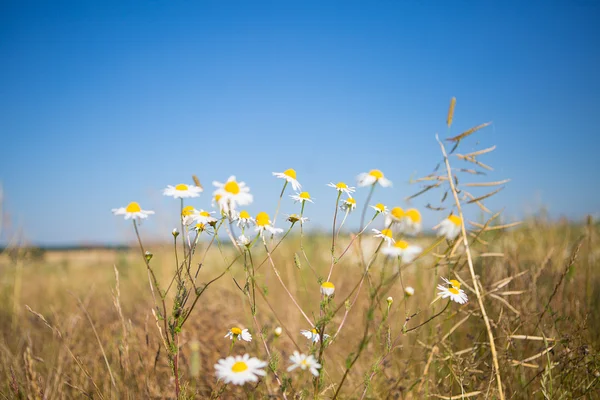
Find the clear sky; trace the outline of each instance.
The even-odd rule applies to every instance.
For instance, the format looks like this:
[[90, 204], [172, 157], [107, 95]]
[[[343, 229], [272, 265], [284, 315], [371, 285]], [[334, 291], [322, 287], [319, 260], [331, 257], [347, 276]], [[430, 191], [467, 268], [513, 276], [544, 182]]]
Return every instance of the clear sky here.
[[[210, 208], [211, 180], [225, 181], [232, 173], [249, 185], [256, 200], [248, 210], [273, 212], [281, 186], [270, 172], [296, 168], [300, 182], [318, 200], [306, 211], [314, 226], [329, 226], [335, 197], [327, 182], [343, 180], [350, 183], [359, 172], [379, 167], [394, 183], [394, 188], [378, 190], [375, 198], [389, 205], [406, 205], [402, 199], [419, 189], [406, 184], [411, 176], [428, 174], [441, 158], [434, 133], [446, 136], [445, 118], [450, 97], [458, 97], [453, 135], [487, 120], [494, 122], [467, 145], [466, 151], [496, 144], [497, 151], [483, 160], [497, 167], [490, 179], [512, 178], [512, 182], [490, 204], [494, 211], [504, 207], [507, 218], [517, 218], [546, 204], [552, 215], [575, 218], [600, 211], [598, 114], [600, 106], [600, 2], [590, 0], [558, 1], [209, 1], [2, 1], [0, 7], [0, 180], [4, 188], [6, 223], [3, 241], [20, 228], [31, 242], [43, 244], [119, 243], [132, 239], [131, 227], [109, 211], [135, 200], [158, 213], [143, 227], [147, 236], [167, 237], [177, 218], [178, 202], [161, 196], [165, 185], [189, 182], [196, 173], [207, 190], [193, 205]], [[434, 224], [443, 215], [425, 212], [425, 227]], [[288, 213], [295, 208], [288, 198], [281, 209]], [[415, 200], [412, 205], [423, 209], [426, 200]], [[359, 205], [368, 190], [358, 191]]]

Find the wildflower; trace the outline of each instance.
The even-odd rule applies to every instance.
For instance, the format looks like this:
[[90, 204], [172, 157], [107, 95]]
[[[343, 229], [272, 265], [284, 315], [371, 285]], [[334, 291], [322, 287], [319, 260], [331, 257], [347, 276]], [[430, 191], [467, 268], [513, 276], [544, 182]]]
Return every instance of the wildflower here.
[[203, 190], [202, 188], [194, 185], [180, 184], [175, 186], [169, 185], [163, 191], [163, 195], [170, 196], [176, 198], [189, 198], [198, 197]]
[[250, 225], [250, 223], [254, 223], [254, 220], [246, 210], [241, 210], [237, 216], [237, 226], [242, 228], [246, 227]]
[[237, 241], [235, 242], [240, 246], [246, 246], [250, 245], [251, 241], [249, 238], [242, 234], [242, 235], [239, 236]]
[[[213, 180], [213, 185], [218, 188], [214, 191], [215, 199], [221, 210], [227, 213], [228, 212], [236, 209], [239, 204], [241, 206], [250, 204], [253, 200], [253, 196], [249, 192], [250, 190], [244, 182], [237, 182], [235, 176], [230, 176], [226, 183], [221, 183]], [[216, 196], [220, 196], [218, 200]]]
[[243, 340], [247, 342], [248, 342], [252, 341], [252, 337], [250, 333], [249, 334], [248, 329], [243, 329], [243, 330], [237, 327], [232, 327], [224, 337], [226, 338], [229, 337], [230, 339]]
[[179, 235], [179, 233], [178, 229], [174, 228], [176, 229], [173, 229], [172, 234], [175, 238]]
[[289, 223], [294, 223], [299, 222], [302, 224], [304, 224], [309, 219], [306, 217], [301, 217], [297, 214], [294, 213], [294, 214], [287, 215], [287, 221], [291, 222]]
[[391, 181], [384, 177], [384, 174], [380, 170], [374, 169], [366, 173], [362, 173], [357, 176], [358, 186], [360, 187], [369, 186], [374, 184], [378, 182], [383, 187], [388, 187], [392, 185]]
[[414, 295], [415, 291], [413, 287], [409, 286], [407, 286], [404, 290], [406, 296], [409, 297]]
[[186, 225], [190, 225], [193, 221], [194, 223], [194, 215], [198, 213], [198, 209], [197, 211], [193, 206], [187, 205], [189, 206], [186, 206], [182, 209], [181, 214], [182, 222]]
[[351, 196], [351, 193], [355, 192], [355, 188], [354, 187], [350, 187], [346, 184], [343, 182], [338, 182], [337, 184], [331, 183], [328, 184], [329, 187], [333, 187], [334, 188], [339, 192], [343, 192], [347, 194], [349, 196]]
[[371, 230], [375, 233], [374, 237], [378, 237], [381, 238], [387, 243], [388, 247], [392, 245], [395, 241], [393, 238], [393, 233], [391, 229], [383, 229], [380, 231], [376, 229]]
[[199, 223], [207, 225], [213, 224], [218, 220], [210, 215], [215, 212], [211, 212], [205, 211], [201, 209], [194, 214], [193, 217], [196, 222]]
[[369, 206], [374, 209], [377, 214], [381, 213], [382, 214], [386, 215], [388, 212], [388, 208], [384, 205], [381, 203], [379, 203], [374, 206]]
[[272, 223], [269, 218], [268, 214], [264, 212], [259, 212], [255, 219], [256, 227], [256, 231], [263, 235], [265, 230], [269, 232], [274, 235], [283, 232], [283, 230], [279, 228], [275, 228], [271, 225]]
[[[312, 340], [313, 343], [319, 342], [320, 338], [320, 336], [317, 330], [313, 328], [314, 329], [308, 330], [301, 330], [300, 333], [307, 338], [307, 339]], [[323, 334], [323, 339], [326, 340], [330, 337], [329, 336], [328, 334]]]
[[328, 282], [323, 282], [321, 285], [321, 293], [326, 296], [330, 296], [334, 294], [335, 288], [334, 284], [330, 282], [326, 281]]
[[418, 246], [411, 245], [407, 242], [403, 240], [398, 240], [394, 245], [386, 248], [382, 249], [382, 253], [387, 256], [392, 257], [400, 257], [404, 263], [410, 263], [422, 252], [422, 248]]
[[313, 355], [309, 355], [301, 354], [297, 351], [294, 351], [294, 354], [290, 358], [292, 365], [287, 368], [287, 371], [290, 372], [295, 369], [299, 367], [303, 370], [309, 369], [310, 372], [315, 376], [319, 376], [319, 372], [318, 370], [321, 366]]
[[272, 173], [274, 177], [280, 178], [285, 180], [292, 185], [293, 190], [297, 191], [301, 190], [301, 184], [297, 181], [296, 176], [297, 178], [296, 171], [293, 169], [288, 169], [283, 172], [274, 172]]
[[290, 195], [291, 198], [295, 200], [295, 202], [300, 202], [304, 204], [307, 201], [313, 203], [314, 203], [313, 200], [308, 192], [299, 192], [294, 195]]
[[442, 285], [438, 285], [437, 288], [440, 292], [437, 294], [443, 298], [449, 298], [454, 301], [460, 304], [464, 304], [469, 300], [464, 290], [460, 289], [460, 283], [455, 280], [449, 280], [445, 278], [441, 278], [446, 284], [447, 286]]
[[389, 308], [393, 302], [393, 298], [394, 297], [390, 296], [386, 299], [388, 306]]
[[356, 207], [356, 200], [350, 196], [342, 201], [342, 204], [340, 205], [340, 209], [343, 211], [349, 212], [353, 211]]
[[117, 208], [111, 210], [114, 215], [124, 215], [125, 220], [132, 219], [144, 219], [148, 217], [148, 215], [154, 214], [154, 211], [142, 210], [140, 206], [137, 202], [131, 202], [125, 207]]
[[413, 235], [418, 233], [421, 229], [421, 216], [420, 212], [416, 209], [408, 209], [404, 214], [402, 222], [402, 229], [405, 233]]
[[194, 226], [194, 230], [199, 234], [202, 232], [206, 229], [206, 225], [203, 223], [198, 223]]
[[403, 218], [405, 215], [404, 210], [400, 207], [396, 207], [392, 208], [389, 214], [386, 218], [385, 225], [389, 226], [394, 223], [401, 223]]
[[461, 232], [461, 228], [462, 222], [461, 218], [455, 215], [451, 215], [442, 221], [438, 226], [439, 230], [438, 231], [438, 236], [445, 236], [449, 240], [454, 240]]
[[283, 331], [281, 327], [277, 327], [274, 329], [274, 333], [276, 337], [282, 336], [281, 335]]
[[217, 364], [214, 365], [216, 372], [217, 379], [222, 379], [226, 383], [232, 383], [236, 385], [242, 385], [248, 382], [258, 382], [258, 376], [265, 376], [266, 372], [262, 368], [267, 367], [267, 362], [262, 361], [254, 357], [250, 358], [246, 353], [244, 356], [230, 356], [225, 359], [220, 359]]

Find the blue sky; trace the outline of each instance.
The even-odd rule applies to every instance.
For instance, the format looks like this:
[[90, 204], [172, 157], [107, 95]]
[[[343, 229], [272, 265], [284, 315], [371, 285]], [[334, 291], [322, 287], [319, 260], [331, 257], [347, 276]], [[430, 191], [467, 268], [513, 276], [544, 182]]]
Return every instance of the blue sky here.
[[[510, 185], [488, 204], [496, 211], [504, 207], [507, 218], [518, 218], [545, 205], [553, 215], [575, 218], [600, 211], [597, 150], [600, 143], [596, 118], [600, 103], [600, 4], [594, 0], [510, 2], [472, 1], [445, 2], [423, 1], [270, 1], [100, 1], [4, 1], [0, 6], [0, 180], [4, 188], [6, 220], [3, 241], [21, 228], [29, 241], [44, 244], [122, 243], [131, 239], [130, 226], [110, 214], [110, 209], [135, 200], [158, 214], [144, 226], [146, 236], [165, 238], [177, 219], [178, 202], [160, 195], [165, 185], [191, 181], [191, 174], [197, 174], [207, 190], [193, 205], [210, 207], [211, 180], [225, 181], [231, 173], [247, 182], [256, 198], [249, 210], [273, 212], [281, 186], [270, 173], [294, 167], [302, 184], [318, 201], [306, 212], [315, 226], [329, 226], [336, 194], [324, 185], [331, 181], [353, 181], [357, 173], [379, 167], [394, 183], [394, 188], [377, 190], [375, 198], [388, 204], [406, 206], [403, 198], [419, 189], [406, 184], [411, 175], [427, 175], [441, 158], [434, 134], [446, 135], [445, 118], [450, 97], [458, 97], [452, 135], [488, 120], [494, 124], [465, 144], [465, 152], [496, 144], [497, 151], [481, 160], [497, 167], [489, 179], [512, 178]], [[431, 226], [443, 215], [425, 211], [425, 226]], [[288, 198], [281, 209], [286, 213], [295, 210]], [[427, 200], [416, 199], [412, 205], [422, 209]], [[368, 190], [358, 192], [359, 204]], [[348, 225], [357, 225], [355, 215]]]

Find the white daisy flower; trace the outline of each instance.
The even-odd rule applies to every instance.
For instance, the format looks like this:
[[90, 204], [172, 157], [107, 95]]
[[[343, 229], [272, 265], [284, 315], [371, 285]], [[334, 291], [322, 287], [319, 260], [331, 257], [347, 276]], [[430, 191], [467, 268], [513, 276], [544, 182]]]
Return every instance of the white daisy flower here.
[[203, 190], [202, 188], [194, 185], [180, 184], [175, 186], [169, 185], [163, 191], [163, 195], [170, 196], [176, 198], [189, 198], [198, 197]]
[[247, 227], [251, 224], [249, 223], [254, 223], [254, 220], [246, 210], [242, 210], [236, 216], [237, 222], [237, 226], [243, 228]]
[[421, 253], [423, 249], [419, 246], [411, 245], [407, 242], [403, 240], [397, 240], [394, 246], [387, 247], [382, 249], [382, 253], [387, 256], [396, 258], [400, 257], [404, 263], [410, 263]]
[[274, 235], [278, 234], [283, 232], [283, 229], [273, 227], [268, 214], [264, 212], [260, 212], [255, 216], [256, 232], [260, 232], [261, 236], [263, 235], [265, 230], [269, 232]]
[[328, 184], [329, 187], [331, 187], [335, 188], [338, 192], [342, 192], [348, 194], [346, 195], [351, 196], [351, 193], [355, 192], [355, 188], [354, 187], [350, 187], [346, 184], [343, 182], [338, 182], [337, 184], [331, 183]]
[[404, 290], [406, 296], [409, 297], [414, 295], [415, 291], [415, 289], [413, 287], [409, 286], [407, 286]]
[[461, 218], [455, 215], [451, 215], [442, 221], [437, 227], [439, 236], [445, 236], [449, 240], [454, 240], [461, 232], [461, 225], [462, 223]]
[[340, 205], [340, 209], [343, 211], [350, 212], [356, 209], [356, 201], [353, 197], [349, 197], [347, 198], [342, 200], [342, 204]]
[[194, 215], [198, 213], [198, 209], [197, 211], [193, 206], [189, 205], [187, 206], [186, 206], [182, 209], [181, 214], [182, 221], [185, 225], [189, 225], [193, 223], [194, 221]]
[[[369, 206], [373, 209], [379, 214], [380, 213], [384, 215], [385, 215], [388, 213], [388, 209], [384, 204], [380, 203], [379, 203], [374, 206]], [[388, 223], [387, 225], [389, 225]]]
[[[312, 328], [314, 329], [308, 330], [301, 330], [300, 333], [307, 338], [307, 339], [312, 340], [313, 343], [319, 342], [320, 338], [320, 336], [316, 329]], [[326, 340], [330, 337], [329, 336], [328, 334], [323, 334], [323, 339]]]
[[213, 224], [218, 220], [210, 215], [214, 213], [215, 212], [209, 212], [202, 209], [198, 211], [192, 216], [195, 221], [195, 222], [207, 225]]
[[334, 294], [335, 290], [335, 287], [333, 283], [326, 281], [328, 282], [323, 282], [321, 285], [321, 293], [326, 296], [330, 296]]
[[[214, 193], [215, 199], [223, 212], [227, 213], [234, 210], [239, 206], [247, 205], [253, 202], [253, 197], [249, 192], [250, 190], [244, 182], [237, 182], [235, 176], [230, 176], [226, 183], [221, 183], [213, 180], [213, 185], [218, 188]], [[218, 200], [216, 196], [220, 196]]]
[[441, 278], [446, 284], [446, 286], [442, 285], [438, 285], [437, 288], [440, 292], [437, 294], [443, 299], [448, 297], [452, 300], [460, 304], [464, 304], [468, 302], [468, 298], [464, 290], [460, 289], [460, 283], [455, 280], [449, 280], [445, 278]]
[[252, 337], [248, 330], [249, 329], [243, 329], [243, 330], [237, 327], [232, 327], [224, 337], [226, 338], [228, 337], [232, 340], [234, 339], [239, 340], [243, 340], [247, 342], [248, 342], [252, 341]]
[[301, 217], [297, 214], [293, 213], [295, 214], [291, 214], [287, 215], [286, 213], [287, 219], [288, 222], [293, 223], [299, 222], [302, 224], [309, 220], [307, 217]]
[[299, 192], [294, 195], [290, 195], [291, 198], [295, 200], [295, 202], [299, 202], [303, 203], [307, 201], [313, 203], [315, 203], [308, 192]]
[[393, 237], [393, 233], [391, 229], [382, 229], [381, 231], [376, 229], [372, 229], [372, 233], [373, 231], [375, 233], [374, 237], [378, 238], [382, 238], [386, 243], [388, 247], [395, 243], [395, 241]]
[[358, 185], [359, 187], [370, 186], [378, 182], [383, 187], [389, 187], [393, 184], [391, 181], [384, 177], [384, 174], [380, 170], [374, 169], [366, 173], [362, 173], [357, 176]]
[[292, 185], [293, 190], [297, 191], [301, 190], [301, 184], [297, 181], [297, 177], [296, 172], [294, 169], [288, 169], [283, 172], [275, 172], [271, 173], [276, 177], [285, 180]]
[[221, 359], [214, 366], [217, 378], [222, 379], [224, 383], [231, 383], [237, 385], [242, 385], [248, 382], [257, 382], [259, 376], [265, 376], [266, 372], [262, 368], [267, 367], [267, 362], [262, 361], [254, 357], [250, 358], [248, 354], [234, 357], [230, 356], [225, 359]]
[[130, 202], [126, 207], [116, 208], [111, 210], [114, 215], [124, 215], [125, 220], [132, 219], [144, 219], [148, 217], [148, 215], [154, 214], [154, 211], [142, 210], [140, 206], [137, 202]]
[[410, 235], [414, 235], [420, 232], [422, 227], [421, 224], [421, 216], [420, 212], [416, 209], [410, 209], [405, 211], [404, 216], [400, 225], [403, 232]]
[[321, 368], [321, 366], [313, 355], [309, 355], [301, 354], [297, 351], [294, 351], [294, 354], [290, 358], [292, 365], [287, 368], [287, 371], [290, 372], [299, 367], [303, 370], [309, 369], [310, 372], [315, 376], [319, 376], [319, 371], [317, 370]]
[[235, 242], [240, 246], [247, 246], [251, 243], [251, 239], [242, 234], [242, 235], [239, 236], [237, 241]]
[[206, 230], [206, 225], [202, 223], [196, 223], [193, 229], [198, 233], [200, 233]]
[[404, 219], [405, 214], [404, 210], [400, 207], [393, 207], [387, 217], [386, 216], [385, 226], [389, 226], [392, 224], [398, 224], [402, 223], [403, 217]]

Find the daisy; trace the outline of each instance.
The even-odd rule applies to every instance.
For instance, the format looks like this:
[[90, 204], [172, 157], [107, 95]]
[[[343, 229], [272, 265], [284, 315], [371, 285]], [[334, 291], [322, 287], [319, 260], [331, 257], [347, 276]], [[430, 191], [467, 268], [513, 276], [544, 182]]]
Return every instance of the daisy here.
[[381, 213], [381, 214], [385, 215], [388, 213], [388, 209], [384, 204], [380, 203], [379, 203], [374, 206], [369, 206], [372, 208], [376, 211], [377, 214]]
[[306, 217], [301, 217], [297, 214], [289, 214], [291, 215], [286, 215], [287, 217], [287, 221], [291, 222], [292, 223], [301, 222], [299, 223], [304, 224], [309, 219]]
[[274, 172], [272, 173], [274, 177], [280, 178], [285, 180], [292, 185], [293, 190], [297, 191], [301, 190], [301, 184], [297, 181], [296, 176], [297, 178], [296, 171], [293, 169], [288, 169], [283, 172]]
[[246, 210], [242, 210], [236, 216], [237, 222], [237, 226], [243, 228], [247, 227], [251, 224], [249, 223], [254, 223], [254, 220]]
[[413, 235], [417, 234], [421, 229], [421, 216], [420, 212], [416, 209], [409, 209], [404, 213], [404, 217], [402, 219], [401, 226], [403, 231], [408, 234]]
[[334, 294], [335, 288], [334, 284], [330, 282], [326, 281], [328, 282], [323, 282], [321, 285], [321, 293], [326, 296], [330, 296]]
[[329, 187], [333, 187], [334, 188], [339, 192], [343, 192], [347, 194], [349, 196], [351, 196], [351, 193], [355, 192], [355, 188], [354, 187], [350, 187], [346, 184], [343, 182], [338, 182], [337, 184], [331, 183], [328, 184]]
[[264, 212], [259, 212], [255, 218], [256, 228], [256, 232], [260, 232], [261, 236], [263, 235], [265, 230], [266, 230], [272, 234], [275, 235], [283, 232], [283, 229], [273, 227], [268, 214]]
[[385, 225], [388, 226], [395, 223], [397, 224], [401, 223], [403, 218], [405, 214], [404, 210], [400, 207], [395, 207], [393, 208], [392, 208], [389, 214], [386, 218]]
[[[312, 340], [313, 343], [319, 342], [320, 338], [320, 336], [316, 329], [312, 328], [314, 329], [308, 330], [301, 330], [300, 333], [308, 339]], [[329, 334], [323, 334], [323, 339], [326, 340], [329, 338]]]
[[209, 212], [202, 209], [198, 211], [193, 215], [193, 219], [198, 223], [200, 223], [206, 225], [214, 224], [214, 223], [218, 220], [210, 215], [215, 212]]
[[409, 286], [407, 286], [404, 290], [406, 296], [409, 297], [414, 295], [415, 291], [415, 289], [413, 287]]
[[464, 290], [460, 289], [460, 283], [455, 280], [449, 280], [445, 278], [441, 278], [446, 284], [446, 286], [442, 285], [438, 285], [437, 288], [440, 292], [437, 294], [443, 299], [448, 297], [452, 300], [460, 304], [464, 304], [469, 300]]
[[[230, 176], [226, 183], [221, 183], [213, 180], [213, 185], [218, 188], [214, 193], [217, 202], [222, 211], [228, 213], [228, 212], [236, 209], [238, 205], [242, 206], [252, 203], [253, 197], [249, 192], [250, 190], [244, 182], [237, 182], [235, 176]], [[217, 200], [217, 196], [221, 196]]]
[[131, 202], [125, 207], [117, 208], [111, 210], [114, 215], [124, 215], [125, 220], [132, 219], [144, 219], [148, 217], [148, 215], [154, 214], [154, 211], [142, 210], [140, 206], [137, 202]]
[[206, 225], [202, 223], [197, 223], [194, 227], [193, 229], [199, 234], [206, 230]]
[[445, 236], [449, 240], [454, 240], [461, 232], [461, 226], [462, 222], [461, 218], [455, 215], [451, 215], [440, 223], [436, 229], [439, 228], [438, 233], [439, 236]]
[[248, 329], [243, 329], [243, 330], [237, 327], [232, 327], [224, 337], [226, 338], [229, 337], [230, 339], [243, 340], [248, 342], [252, 341], [252, 337], [250, 333], [249, 334]]
[[295, 200], [295, 202], [300, 202], [303, 204], [307, 201], [313, 203], [314, 203], [309, 193], [307, 192], [299, 192], [301, 193], [297, 193], [294, 195], [290, 195], [291, 198]]
[[384, 177], [384, 174], [380, 170], [374, 169], [366, 173], [362, 173], [357, 176], [358, 185], [359, 187], [370, 186], [378, 182], [383, 187], [389, 187], [393, 184], [391, 181]]
[[391, 229], [383, 229], [380, 231], [376, 229], [372, 229], [372, 233], [373, 231], [375, 233], [374, 237], [379, 238], [381, 238], [387, 243], [388, 247], [395, 243], [395, 241], [393, 238], [393, 233]]
[[318, 370], [321, 366], [313, 355], [309, 355], [301, 354], [297, 351], [294, 351], [294, 354], [290, 358], [292, 365], [287, 368], [287, 371], [290, 372], [295, 369], [299, 367], [303, 370], [309, 369], [310, 372], [315, 376], [319, 376], [319, 372]]
[[410, 263], [422, 252], [422, 248], [418, 246], [412, 245], [403, 240], [398, 240], [394, 245], [386, 248], [382, 249], [383, 254], [389, 257], [400, 257], [404, 263]]
[[194, 185], [180, 184], [175, 186], [169, 185], [163, 191], [163, 195], [170, 196], [176, 198], [189, 198], [198, 197], [203, 190], [202, 188]]
[[243, 355], [245, 356], [230, 356], [225, 359], [221, 359], [214, 366], [217, 378], [222, 380], [226, 383], [232, 383], [236, 385], [242, 385], [248, 382], [258, 382], [258, 376], [265, 376], [266, 372], [262, 368], [267, 367], [267, 362], [262, 361], [254, 357], [250, 358], [248, 354]]
[[342, 201], [342, 204], [340, 205], [340, 209], [343, 211], [349, 212], [353, 211], [356, 207], [356, 200], [350, 196]]
[[181, 214], [182, 221], [185, 225], [189, 225], [194, 222], [194, 215], [198, 213], [198, 209], [197, 211], [193, 206], [186, 206], [182, 209]]
[[251, 242], [251, 240], [243, 234], [239, 236], [237, 241], [235, 242], [240, 246], [248, 246]]

